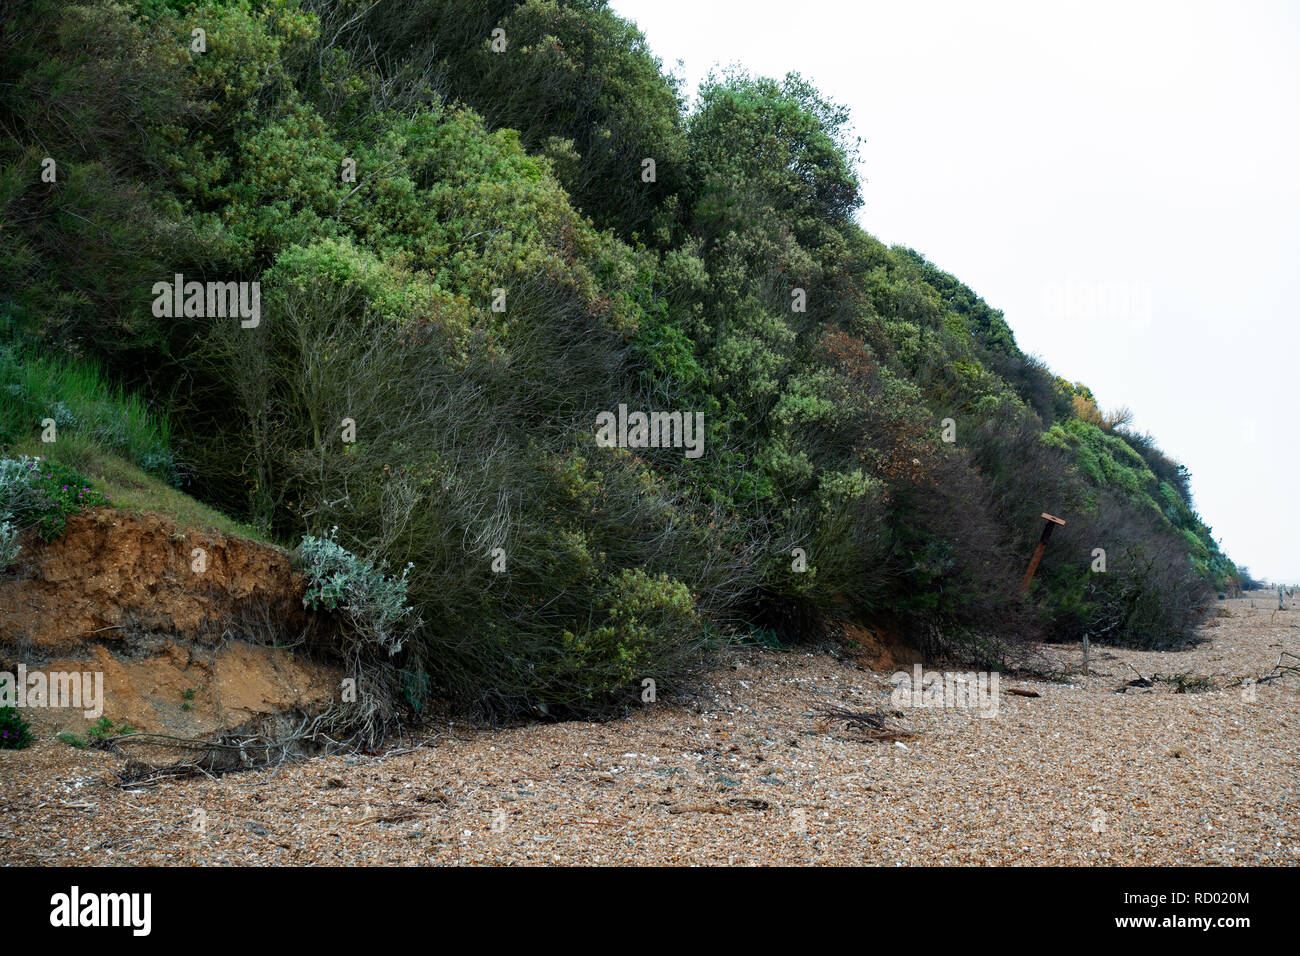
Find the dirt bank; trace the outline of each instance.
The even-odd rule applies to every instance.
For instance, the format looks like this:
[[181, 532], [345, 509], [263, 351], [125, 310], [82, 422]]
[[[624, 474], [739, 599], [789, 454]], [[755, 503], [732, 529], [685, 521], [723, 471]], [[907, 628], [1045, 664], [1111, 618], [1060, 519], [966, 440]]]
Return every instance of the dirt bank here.
[[143, 634], [163, 634], [194, 640], [212, 640], [261, 627], [293, 631], [304, 623], [301, 581], [293, 574], [288, 555], [281, 550], [243, 539], [182, 529], [160, 516], [103, 509], [72, 516], [63, 535], [49, 544], [28, 533], [16, 569], [0, 578], [0, 641], [25, 645], [38, 654], [75, 650], [87, 642], [108, 643]]
[[[103, 675], [102, 713], [116, 724], [189, 737], [238, 727], [258, 717], [288, 710], [317, 711], [334, 698], [341, 672], [310, 659], [301, 643], [306, 620], [301, 601], [303, 586], [284, 551], [249, 540], [183, 529], [158, 515], [99, 510], [70, 517], [66, 533], [50, 544], [27, 534], [16, 568], [0, 577], [0, 668], [14, 673], [21, 662], [29, 671], [78, 672]], [[26, 708], [23, 712], [35, 729], [48, 735], [65, 730], [81, 733], [94, 721], [82, 708]]]

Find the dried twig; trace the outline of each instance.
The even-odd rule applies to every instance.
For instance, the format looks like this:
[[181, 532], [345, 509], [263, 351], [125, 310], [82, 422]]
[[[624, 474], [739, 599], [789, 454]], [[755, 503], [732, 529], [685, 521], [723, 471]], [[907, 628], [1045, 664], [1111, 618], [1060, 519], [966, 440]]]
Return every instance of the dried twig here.
[[398, 822], [418, 817], [425, 815], [424, 812], [411, 807], [396, 807], [386, 811], [368, 812], [362, 817], [349, 821], [350, 825], [358, 825], [368, 823], [387, 823]]
[[730, 798], [725, 803], [716, 801], [704, 803], [688, 803], [669, 806], [666, 811], [673, 814], [690, 813], [710, 813], [730, 815], [742, 810], [767, 810], [771, 806], [767, 801], [751, 798]]
[[814, 709], [812, 716], [843, 722], [846, 726], [859, 731], [869, 739], [877, 741], [897, 741], [913, 739], [919, 736], [916, 732], [904, 727], [890, 723], [889, 718], [900, 715], [896, 712], [887, 713], [882, 711], [856, 711], [837, 705], [821, 705]]
[[1039, 692], [1013, 687], [1003, 687], [1000, 692], [1008, 693], [1013, 695], [1031, 698], [1037, 698], [1042, 696]]
[[1257, 677], [1254, 682], [1258, 685], [1278, 680], [1290, 675], [1300, 676], [1300, 665], [1290, 664], [1285, 663], [1287, 657], [1300, 662], [1300, 656], [1284, 651], [1280, 655], [1279, 660], [1268, 674]]

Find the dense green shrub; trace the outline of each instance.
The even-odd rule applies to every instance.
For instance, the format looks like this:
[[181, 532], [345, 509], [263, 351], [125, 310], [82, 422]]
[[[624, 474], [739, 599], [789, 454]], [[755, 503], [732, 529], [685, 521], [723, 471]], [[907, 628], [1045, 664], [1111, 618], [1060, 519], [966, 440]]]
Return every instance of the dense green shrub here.
[[30, 745], [33, 739], [30, 729], [30, 724], [24, 720], [15, 708], [10, 706], [2, 706], [0, 710], [0, 749], [23, 749]]
[[[327, 33], [338, 32], [339, 42], [353, 55], [355, 63], [381, 80], [379, 85], [417, 90], [425, 83], [449, 102], [459, 101], [473, 108], [493, 128], [516, 130], [524, 148], [546, 157], [576, 206], [600, 226], [665, 242], [673, 235], [680, 194], [687, 186], [682, 108], [676, 80], [664, 76], [639, 31], [601, 2], [559, 2], [552, 0], [417, 0], [409, 3], [381, 5], [364, 17], [354, 17], [350, 5], [317, 3]], [[648, 157], [657, 163], [654, 182], [642, 179], [642, 162]], [[492, 51], [492, 30], [503, 30], [505, 50]]]
[[107, 505], [107, 496], [92, 488], [86, 478], [74, 470], [56, 462], [24, 456], [19, 459], [0, 459], [0, 521], [10, 522], [18, 528], [35, 526], [42, 540], [51, 541], [63, 534], [68, 517], [85, 509]]
[[327, 537], [304, 536], [295, 554], [295, 565], [306, 578], [303, 605], [312, 610], [340, 611], [346, 619], [346, 628], [353, 639], [394, 654], [401, 650], [404, 636], [419, 623], [411, 620], [412, 610], [407, 603], [406, 586], [410, 563], [397, 578], [385, 573], [340, 546], [334, 539], [335, 527]]
[[[609, 715], [639, 700], [640, 680], [678, 687], [727, 633], [817, 634], [831, 618], [888, 615], [929, 647], [995, 663], [1007, 639], [1085, 635], [1157, 646], [1188, 636], [1205, 589], [1237, 574], [1191, 506], [1186, 471], [1019, 348], [1001, 313], [913, 250], [882, 245], [853, 222], [862, 192], [848, 113], [795, 74], [778, 81], [733, 69], [710, 77], [690, 114], [636, 29], [598, 0], [464, 0], [371, 4], [358, 0], [266, 0], [60, 4], [41, 0], [0, 11], [0, 227], [0, 317], [21, 347], [0, 354], [0, 442], [30, 441], [40, 420], [114, 451], [299, 548], [310, 596], [372, 704], [349, 716], [373, 742], [401, 710], [422, 711], [434, 694], [490, 714]], [[152, 315], [150, 286], [179, 272], [190, 279], [261, 282], [261, 324]], [[621, 406], [704, 414], [706, 454], [689, 460], [679, 448], [598, 448], [594, 417]], [[1016, 589], [1047, 510], [1066, 518], [1025, 604]], [[84, 501], [86, 483], [48, 469], [34, 493], [56, 517]], [[205, 24], [210, 49], [197, 55], [184, 42], [193, 21]], [[58, 183], [43, 183], [35, 171], [50, 152], [60, 155]], [[1089, 570], [1095, 547], [1111, 556], [1105, 575]], [[140, 391], [148, 406], [114, 390], [120, 381]]]

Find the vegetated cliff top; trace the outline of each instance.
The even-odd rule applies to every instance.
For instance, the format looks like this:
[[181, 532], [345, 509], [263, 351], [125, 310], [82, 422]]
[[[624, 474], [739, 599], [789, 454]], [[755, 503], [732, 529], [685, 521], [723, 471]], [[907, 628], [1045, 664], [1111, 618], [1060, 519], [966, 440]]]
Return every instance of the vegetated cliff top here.
[[[1207, 593], [1236, 586], [1238, 575], [1192, 507], [1186, 471], [1019, 348], [1001, 312], [912, 250], [885, 247], [853, 221], [861, 199], [846, 109], [796, 75], [774, 80], [731, 69], [709, 79], [690, 111], [637, 30], [599, 2], [167, 2], [61, 4], [40, 0], [0, 13], [0, 219], [0, 315], [10, 344], [4, 442], [29, 442], [62, 401], [64, 434], [131, 454], [199, 499], [286, 545], [337, 526], [340, 543], [392, 572], [410, 565], [405, 595], [417, 627], [396, 664], [393, 693], [416, 708], [429, 687], [492, 711], [603, 712], [635, 700], [647, 674], [671, 688], [721, 636], [776, 629], [789, 639], [835, 618], [889, 615], [918, 640], [994, 663], [1015, 637], [1094, 637], [1161, 646], [1188, 637]], [[25, 374], [38, 355], [97, 369], [168, 425], [154, 452]], [[706, 453], [694, 460], [675, 447], [598, 447], [595, 417], [619, 407], [704, 413]], [[155, 285], [180, 275], [187, 281], [259, 282], [261, 319], [252, 329], [227, 316], [154, 314]], [[1024, 602], [1016, 590], [1046, 510], [1065, 518]]]

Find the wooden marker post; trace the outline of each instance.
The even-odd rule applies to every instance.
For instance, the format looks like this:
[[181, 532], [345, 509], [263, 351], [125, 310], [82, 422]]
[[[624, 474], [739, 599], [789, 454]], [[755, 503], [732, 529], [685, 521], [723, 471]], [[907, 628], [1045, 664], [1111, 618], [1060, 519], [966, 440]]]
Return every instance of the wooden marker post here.
[[1020, 594], [1024, 595], [1028, 589], [1042, 557], [1055, 525], [1064, 525], [1065, 521], [1044, 512], [1041, 517], [1046, 520], [1039, 542], [1029, 565], [1020, 586]]

